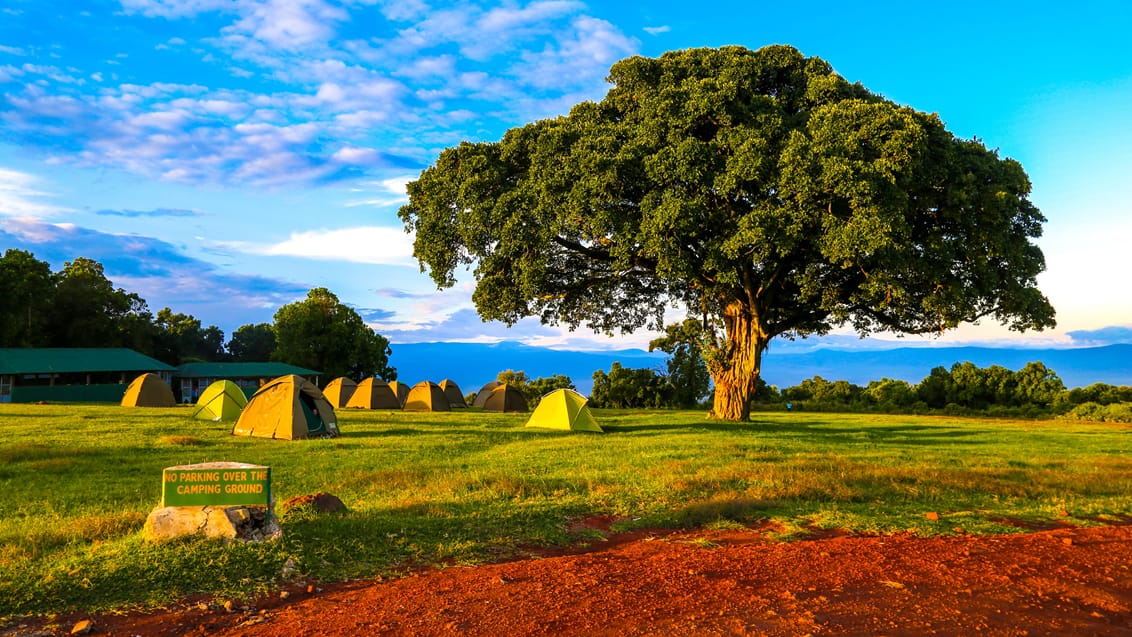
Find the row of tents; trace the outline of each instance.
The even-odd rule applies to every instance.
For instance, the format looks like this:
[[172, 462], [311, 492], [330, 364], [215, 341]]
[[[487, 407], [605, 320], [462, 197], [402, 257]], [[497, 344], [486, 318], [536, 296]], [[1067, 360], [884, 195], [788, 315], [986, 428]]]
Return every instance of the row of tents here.
[[[397, 381], [383, 381], [372, 378], [357, 382], [345, 377], [332, 380], [322, 391], [334, 408], [381, 409], [402, 409], [406, 411], [446, 411], [469, 407], [458, 384], [448, 379], [442, 380], [439, 384], [426, 381], [419, 383], [411, 388]], [[497, 381], [492, 381], [481, 388], [471, 405], [492, 412], [529, 412], [529, 406], [523, 394], [517, 387]]]
[[[337, 436], [339, 432], [332, 402], [324, 391], [300, 376], [290, 375], [277, 378], [260, 387], [249, 399], [233, 381], [221, 380], [212, 383], [200, 396], [193, 412], [193, 418], [216, 421], [236, 419], [233, 435], [288, 439]], [[597, 432], [602, 431], [586, 404], [588, 399], [574, 391], [562, 389], [545, 395], [527, 423], [526, 427]], [[129, 385], [122, 401], [122, 406], [172, 406], [176, 404], [170, 387], [156, 374], [144, 374]], [[478, 392], [473, 404], [487, 411], [504, 412], [529, 411], [525, 398], [517, 388], [505, 383], [492, 382]], [[407, 411], [450, 411], [452, 407], [449, 390], [426, 380], [408, 390], [401, 408]], [[376, 392], [389, 406], [388, 396], [395, 396], [399, 388], [383, 381], [366, 381], [356, 386], [377, 386]], [[447, 381], [462, 405], [467, 406], [455, 383]], [[372, 405], [374, 389], [367, 389], [367, 399]], [[359, 404], [360, 408], [383, 409], [387, 407], [369, 407]]]

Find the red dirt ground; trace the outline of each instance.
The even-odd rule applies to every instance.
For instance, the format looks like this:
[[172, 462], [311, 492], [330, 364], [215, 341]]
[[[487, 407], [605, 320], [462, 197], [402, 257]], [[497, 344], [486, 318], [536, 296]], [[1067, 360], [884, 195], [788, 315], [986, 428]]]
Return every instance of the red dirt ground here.
[[[281, 596], [226, 610], [218, 604], [194, 603], [159, 613], [93, 617], [71, 616], [0, 630], [5, 635], [67, 635], [78, 620], [91, 619], [91, 635], [219, 635], [223, 636], [410, 635], [518, 637], [540, 635], [631, 636], [813, 635], [910, 636], [933, 635], [1132, 635], [1132, 524], [1090, 528], [1067, 526], [1024, 534], [983, 537], [961, 535], [924, 539], [911, 536], [837, 537], [781, 543], [768, 540], [765, 531], [638, 532], [612, 535], [598, 546], [504, 563], [428, 571], [397, 580], [316, 587], [296, 586]], [[608, 520], [591, 520], [587, 523], [608, 528]]]

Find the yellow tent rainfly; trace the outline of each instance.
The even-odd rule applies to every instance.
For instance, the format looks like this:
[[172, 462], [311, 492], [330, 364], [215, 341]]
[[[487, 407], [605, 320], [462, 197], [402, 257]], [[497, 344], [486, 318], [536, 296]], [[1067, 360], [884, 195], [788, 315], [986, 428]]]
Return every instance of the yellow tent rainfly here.
[[525, 426], [535, 428], [596, 432], [603, 432], [587, 405], [588, 399], [577, 392], [567, 389], [559, 389], [545, 395], [541, 400]]
[[177, 405], [171, 387], [156, 374], [146, 373], [134, 379], [127, 388], [120, 404], [125, 407], [172, 407]]
[[335, 437], [339, 435], [334, 409], [316, 385], [297, 375], [287, 375], [272, 380], [259, 389], [249, 400], [233, 429], [233, 435], [239, 435], [280, 439], [302, 439], [314, 437]]

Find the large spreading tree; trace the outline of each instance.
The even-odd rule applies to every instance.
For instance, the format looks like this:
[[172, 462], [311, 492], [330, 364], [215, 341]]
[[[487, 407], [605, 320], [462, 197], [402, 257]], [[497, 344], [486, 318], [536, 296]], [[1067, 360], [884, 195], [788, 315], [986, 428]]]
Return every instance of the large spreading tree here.
[[657, 59], [635, 57], [615, 63], [608, 79], [613, 86], [602, 101], [580, 103], [568, 115], [510, 129], [499, 142], [467, 143], [448, 149], [408, 188], [410, 199], [399, 214], [415, 237], [415, 255], [440, 287], [453, 286], [458, 266], [472, 267], [477, 284], [473, 299], [482, 318], [513, 322], [527, 316], [608, 332], [661, 327], [664, 308], [679, 302], [708, 329], [704, 355], [715, 386], [714, 414], [721, 419], [746, 420], [767, 346], [773, 338], [820, 334], [846, 324], [860, 332], [934, 333], [989, 317], [1019, 331], [1054, 326], [1054, 310], [1035, 285], [1045, 259], [1034, 242], [1045, 219], [1029, 200], [1030, 184], [1021, 166], [974, 140], [962, 140], [946, 130], [939, 117], [896, 104], [838, 76], [827, 62], [783, 45], [752, 51], [739, 47], [670, 52]]

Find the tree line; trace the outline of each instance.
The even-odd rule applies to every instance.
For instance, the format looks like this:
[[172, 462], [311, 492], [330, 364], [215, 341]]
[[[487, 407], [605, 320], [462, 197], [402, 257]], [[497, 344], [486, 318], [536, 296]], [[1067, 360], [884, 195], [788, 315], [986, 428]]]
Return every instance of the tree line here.
[[247, 324], [237, 328], [226, 343], [224, 332], [215, 325], [204, 326], [198, 318], [165, 307], [153, 314], [143, 297], [113, 285], [100, 262], [80, 256], [68, 262], [57, 272], [30, 252], [8, 248], [0, 259], [0, 347], [12, 348], [33, 347], [127, 347], [174, 366], [190, 362], [283, 362], [320, 371], [329, 377], [346, 376], [358, 379], [374, 376], [387, 380], [396, 380], [396, 369], [389, 365], [391, 350], [388, 340], [366, 325], [360, 316], [325, 287], [310, 290], [306, 299], [279, 307], [270, 323]]
[[[750, 408], [756, 411], [798, 411], [968, 415], [1035, 418], [1055, 417], [1098, 422], [1132, 422], [1132, 387], [1098, 383], [1081, 388], [1067, 389], [1056, 373], [1041, 362], [1030, 362], [1017, 372], [995, 364], [982, 369], [970, 362], [960, 362], [949, 368], [941, 366], [935, 368], [916, 385], [900, 379], [881, 378], [862, 386], [843, 380], [830, 380], [816, 376], [780, 390], [760, 380]], [[708, 384], [684, 387], [683, 395], [673, 392], [673, 385], [683, 382], [673, 356], [668, 362], [668, 374], [653, 369], [626, 368], [615, 362], [608, 373], [602, 370], [595, 371], [591, 406], [613, 408], [697, 408], [711, 403]]]

